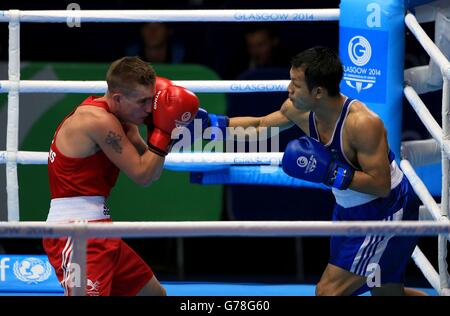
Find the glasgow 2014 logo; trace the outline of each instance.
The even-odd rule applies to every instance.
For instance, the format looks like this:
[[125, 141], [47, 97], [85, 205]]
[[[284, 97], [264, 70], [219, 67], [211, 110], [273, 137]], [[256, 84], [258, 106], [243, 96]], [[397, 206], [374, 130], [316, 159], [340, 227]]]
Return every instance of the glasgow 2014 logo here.
[[358, 35], [350, 39], [348, 46], [348, 51], [349, 57], [354, 64], [358, 66], [363, 66], [369, 62], [372, 54], [371, 46], [368, 40], [362, 36]]
[[364, 90], [370, 89], [376, 83], [377, 79], [381, 74], [381, 70], [377, 68], [366, 68], [372, 57], [372, 46], [365, 36], [357, 35], [354, 36], [348, 41], [347, 52], [352, 65], [344, 65], [344, 79], [346, 84], [357, 91], [358, 93]]

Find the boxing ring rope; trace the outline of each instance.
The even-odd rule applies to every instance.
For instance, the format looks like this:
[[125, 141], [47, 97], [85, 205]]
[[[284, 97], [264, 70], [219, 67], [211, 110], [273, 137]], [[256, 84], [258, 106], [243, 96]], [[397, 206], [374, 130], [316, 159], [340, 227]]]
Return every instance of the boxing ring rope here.
[[423, 102], [420, 97], [412, 87], [407, 85], [404, 89], [404, 94], [407, 99], [417, 114], [420, 118], [426, 128], [433, 138], [438, 142], [439, 146], [444, 150], [448, 157], [450, 157], [450, 146], [449, 142], [443, 139], [443, 132], [440, 126], [433, 117], [426, 106]]
[[[44, 223], [0, 223], [0, 236], [9, 237], [33, 237], [71, 235], [74, 237], [74, 261], [85, 264], [86, 248], [86, 238], [90, 236], [165, 236], [169, 237], [180, 236], [268, 236], [297, 236], [301, 234], [306, 236], [384, 234], [409, 235], [439, 235], [439, 276], [417, 246], [412, 257], [432, 286], [442, 295], [448, 295], [448, 277], [445, 262], [447, 237], [450, 231], [450, 225], [447, 219], [448, 199], [448, 147], [449, 133], [448, 123], [444, 119], [442, 131], [430, 118], [426, 126], [431, 128], [433, 137], [438, 141], [442, 151], [443, 178], [442, 195], [442, 207], [437, 205], [408, 162], [403, 160], [401, 164], [407, 177], [414, 183], [414, 188], [435, 222], [338, 222], [224, 222], [115, 223], [105, 226], [101, 224], [83, 224], [51, 225]], [[0, 81], [0, 92], [8, 92], [8, 115], [6, 151], [0, 151], [0, 163], [6, 163], [8, 203], [8, 220], [19, 220], [19, 211], [17, 163], [30, 164], [47, 164], [47, 153], [18, 151], [18, 125], [19, 93], [43, 92], [60, 93], [70, 93], [105, 92], [106, 86], [105, 82], [91, 81], [20, 81], [20, 22], [43, 22], [66, 23], [74, 20], [81, 22], [149, 22], [154, 21], [175, 22], [269, 22], [322, 21], [335, 21], [339, 19], [340, 9], [308, 9], [304, 10], [197, 10], [170, 11], [146, 10], [118, 11], [22, 11], [16, 10], [0, 11], [0, 22], [9, 22], [9, 68], [7, 81]], [[176, 84], [182, 85], [196, 92], [216, 93], [229, 92], [265, 92], [286, 91], [288, 80], [270, 81], [227, 81], [219, 82], [197, 81], [175, 81]], [[449, 63], [423, 31], [413, 15], [408, 14], [405, 18], [405, 22], [429, 54], [440, 66], [444, 77], [443, 96], [443, 118], [447, 117], [450, 96], [448, 79], [450, 75]], [[279, 164], [282, 152], [275, 155], [259, 160], [244, 153], [238, 164]], [[222, 160], [208, 161], [199, 161], [205, 158], [191, 157], [191, 164], [218, 164], [231, 165], [236, 163], [235, 158], [222, 156]], [[179, 158], [170, 153], [166, 163], [180, 164], [185, 154]], [[84, 294], [85, 286], [74, 289], [75, 294]], [[85, 274], [81, 273], [82, 284], [86, 284]], [[405, 94], [413, 95], [406, 87]], [[409, 101], [416, 104], [421, 102]]]
[[[209, 80], [174, 80], [173, 84], [185, 87], [194, 92], [201, 93], [239, 93], [262, 92], [286, 92], [289, 82], [288, 80], [223, 80], [219, 81]], [[106, 93], [107, 85], [105, 81], [76, 81], [42, 80], [21, 80], [18, 89], [19, 93]], [[13, 83], [5, 80], [0, 80], [0, 93], [12, 91], [16, 88]]]
[[159, 238], [166, 237], [223, 237], [227, 236], [254, 237], [286, 237], [307, 236], [312, 237], [336, 235], [343, 236], [386, 235], [412, 236], [416, 235], [425, 236], [434, 236], [438, 234], [450, 234], [450, 222], [426, 221], [422, 222], [414, 221], [347, 221], [336, 222], [328, 221], [235, 221], [217, 222], [211, 221], [127, 222], [97, 223], [84, 223], [80, 222], [55, 224], [44, 222], [30, 222], [0, 222], [0, 237], [17, 238], [31, 238], [46, 237], [53, 238], [71, 235], [76, 236], [80, 235], [86, 238], [99, 237], [124, 237], [128, 238], [149, 237]]
[[[330, 222], [264, 221], [212, 222], [188, 222], [143, 222], [89, 223], [57, 224], [50, 224], [43, 222], [26, 222], [22, 223], [0, 222], [0, 237], [30, 238], [71, 236], [73, 240], [73, 262], [78, 264], [80, 268], [80, 276], [85, 277], [85, 272], [86, 239], [93, 236], [110, 237], [215, 237], [227, 236], [256, 237], [268, 236], [273, 237], [320, 236], [338, 235], [347, 236], [358, 236], [370, 234], [385, 235], [396, 235], [409, 236], [413, 235], [430, 236], [450, 233], [450, 222], [422, 222], [412, 221], [394, 222], [376, 221], [370, 222], [364, 221]], [[426, 279], [436, 280], [436, 273], [425, 257], [417, 250], [413, 258], [417, 259], [416, 263], [424, 266], [423, 272], [427, 273]], [[73, 288], [73, 295], [84, 295], [85, 286]], [[431, 284], [437, 292], [443, 295], [448, 295], [447, 291], [436, 286], [436, 282], [432, 281]], [[86, 284], [84, 279], [81, 284]]]
[[[69, 21], [77, 20], [81, 23], [86, 22], [192, 22], [287, 22], [310, 21], [337, 21], [339, 18], [340, 9], [267, 9], [251, 10], [247, 9], [235, 10], [227, 9], [229, 10], [179, 10], [175, 11], [165, 10], [126, 10], [122, 11], [112, 10], [80, 10], [20, 11], [19, 22], [49, 23], [66, 23]], [[7, 22], [17, 18], [12, 9], [8, 11], [0, 11], [0, 22]]]
[[416, 246], [412, 255], [413, 260], [415, 261], [417, 265], [421, 270], [423, 274], [432, 287], [437, 290], [438, 294], [444, 296], [449, 296], [449, 292], [448, 289], [440, 289], [440, 278], [438, 273], [437, 273], [432, 265], [420, 249]]
[[[196, 170], [201, 167], [209, 168], [215, 165], [229, 168], [228, 167], [239, 165], [243, 166], [256, 164], [264, 166], [280, 166], [283, 153], [169, 153], [165, 160], [164, 168], [171, 170], [177, 169], [180, 170], [180, 164], [184, 166], [182, 170], [187, 171], [191, 169]], [[419, 192], [420, 199], [424, 204], [420, 209], [421, 214], [420, 218], [423, 220], [439, 220], [441, 216], [440, 213], [440, 207], [435, 201], [427, 190], [425, 185], [415, 172], [409, 161], [403, 160], [400, 164], [405, 174], [410, 181], [416, 192]], [[48, 163], [48, 152], [17, 151], [17, 163], [27, 165], [42, 165]], [[0, 164], [5, 164], [7, 155], [6, 151], [0, 151]]]
[[[428, 36], [422, 28], [413, 14], [409, 13], [405, 17], [405, 24], [420, 43], [430, 57], [437, 65], [441, 71], [443, 80], [442, 93], [442, 130], [434, 119], [420, 98], [412, 87], [406, 86], [404, 90], [404, 94], [432, 136], [440, 145], [442, 153], [441, 157], [442, 169], [442, 189], [441, 198], [442, 202], [438, 220], [442, 222], [448, 222], [449, 212], [449, 166], [450, 152], [449, 148], [450, 132], [450, 124], [449, 120], [450, 108], [450, 63], [434, 42]], [[438, 235], [438, 252], [439, 288], [449, 293], [449, 278], [447, 262], [447, 236]], [[406, 163], [402, 163], [410, 172], [415, 173]], [[429, 196], [421, 196], [418, 194], [423, 203], [424, 199], [429, 200]], [[433, 214], [437, 215], [435, 211]]]
[[[180, 164], [184, 164], [184, 171], [191, 171], [190, 166], [199, 166], [207, 164], [211, 166], [218, 165], [226, 167], [233, 165], [252, 165], [256, 164], [261, 165], [280, 165], [281, 163], [283, 153], [203, 153], [197, 152], [199, 153], [169, 153], [166, 157], [164, 167], [172, 168]], [[48, 160], [48, 152], [17, 151], [17, 163], [24, 164], [47, 164]], [[0, 164], [7, 162], [7, 151], [0, 151]]]
[[413, 168], [408, 160], [402, 160], [400, 163], [400, 167], [410, 182], [412, 187], [413, 187], [419, 198], [427, 209], [435, 221], [445, 220], [441, 214], [441, 209], [435, 201], [434, 199], [428, 191], [425, 185], [420, 178], [415, 172]]
[[411, 13], [407, 13], [405, 17], [405, 23], [408, 28], [416, 38], [421, 45], [430, 57], [436, 62], [440, 69], [444, 78], [450, 79], [450, 63], [445, 56], [441, 51], [429, 37], [420, 25], [415, 16]]

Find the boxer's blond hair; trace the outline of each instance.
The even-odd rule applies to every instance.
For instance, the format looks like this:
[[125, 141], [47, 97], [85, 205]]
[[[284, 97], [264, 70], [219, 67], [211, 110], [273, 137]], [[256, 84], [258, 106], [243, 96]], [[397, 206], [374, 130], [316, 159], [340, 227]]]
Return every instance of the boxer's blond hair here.
[[118, 93], [130, 94], [137, 85], [154, 85], [156, 80], [156, 75], [155, 71], [151, 65], [145, 62], [138, 57], [129, 57], [127, 56], [114, 61], [109, 68], [106, 75], [106, 79], [108, 87], [108, 93]]

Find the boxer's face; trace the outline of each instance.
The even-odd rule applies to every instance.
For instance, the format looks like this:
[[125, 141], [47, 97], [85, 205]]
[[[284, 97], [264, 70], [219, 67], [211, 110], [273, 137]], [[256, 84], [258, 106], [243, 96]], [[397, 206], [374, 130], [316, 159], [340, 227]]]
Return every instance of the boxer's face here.
[[121, 94], [120, 103], [120, 109], [121, 119], [127, 122], [132, 123], [138, 125], [142, 124], [144, 120], [148, 116], [151, 111], [153, 99], [155, 94], [154, 86], [141, 85], [137, 85], [132, 92], [125, 94]]
[[309, 89], [305, 80], [305, 76], [304, 71], [301, 67], [299, 68], [292, 67], [290, 71], [291, 82], [288, 87], [289, 98], [297, 109], [305, 112], [313, 110], [314, 106], [314, 99]]

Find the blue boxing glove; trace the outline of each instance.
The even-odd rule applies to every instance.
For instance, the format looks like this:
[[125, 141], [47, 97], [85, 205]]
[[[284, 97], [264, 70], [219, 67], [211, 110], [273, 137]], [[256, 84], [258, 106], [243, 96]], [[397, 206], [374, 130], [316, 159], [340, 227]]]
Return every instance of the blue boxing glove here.
[[[199, 109], [195, 118], [187, 127], [193, 136], [191, 139], [193, 143], [198, 139], [203, 137], [204, 130], [208, 128], [208, 127], [212, 127], [210, 139], [215, 140], [221, 140], [225, 139], [226, 135], [226, 129], [229, 124], [229, 119], [227, 116], [215, 114], [209, 114], [204, 108], [199, 108]], [[220, 134], [217, 129], [221, 130], [221, 136]]]
[[342, 190], [347, 189], [352, 181], [354, 173], [354, 169], [347, 164], [338, 162], [333, 159], [331, 154], [325, 146], [316, 140], [310, 137], [305, 136], [288, 143], [282, 159], [282, 168], [285, 173], [293, 177], [312, 182], [321, 183]]

